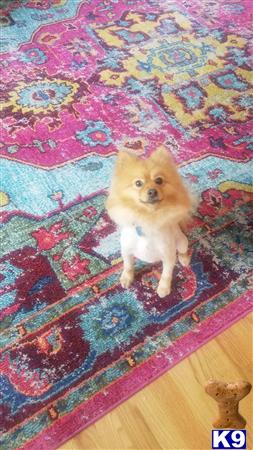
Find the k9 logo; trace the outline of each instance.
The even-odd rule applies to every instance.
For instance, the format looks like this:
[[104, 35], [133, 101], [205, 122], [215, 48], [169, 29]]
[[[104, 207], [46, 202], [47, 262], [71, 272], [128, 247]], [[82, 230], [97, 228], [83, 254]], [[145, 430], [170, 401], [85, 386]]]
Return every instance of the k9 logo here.
[[246, 449], [246, 430], [212, 430], [212, 449]]

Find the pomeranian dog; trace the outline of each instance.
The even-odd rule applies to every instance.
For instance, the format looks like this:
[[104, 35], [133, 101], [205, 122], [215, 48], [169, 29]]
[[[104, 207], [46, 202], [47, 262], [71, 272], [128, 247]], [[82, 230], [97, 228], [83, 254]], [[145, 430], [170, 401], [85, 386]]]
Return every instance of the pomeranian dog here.
[[123, 270], [120, 281], [123, 288], [128, 288], [134, 280], [134, 257], [150, 263], [162, 261], [163, 268], [157, 291], [158, 295], [162, 298], [170, 294], [172, 275], [177, 257], [182, 265], [187, 266], [190, 262], [190, 256], [188, 250], [188, 240], [182, 230], [191, 213], [192, 205], [191, 197], [183, 183], [169, 152], [163, 147], [159, 147], [146, 160], [125, 151], [120, 151], [118, 155], [106, 205], [110, 217], [121, 228], [121, 250], [123, 261]]

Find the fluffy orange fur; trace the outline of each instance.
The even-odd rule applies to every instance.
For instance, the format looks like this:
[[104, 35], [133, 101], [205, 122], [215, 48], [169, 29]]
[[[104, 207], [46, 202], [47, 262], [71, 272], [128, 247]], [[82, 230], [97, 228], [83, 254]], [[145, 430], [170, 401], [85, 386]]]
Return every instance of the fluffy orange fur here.
[[[109, 215], [118, 225], [123, 226], [130, 225], [135, 223], [141, 226], [145, 229], [154, 229], [158, 230], [172, 224], [182, 224], [187, 222], [192, 208], [192, 200], [186, 188], [168, 151], [163, 147], [159, 147], [149, 158], [143, 159], [124, 151], [119, 152], [106, 205]], [[153, 203], [148, 202], [148, 191], [154, 188], [157, 192], [157, 200]], [[135, 185], [137, 181], [141, 186]]]

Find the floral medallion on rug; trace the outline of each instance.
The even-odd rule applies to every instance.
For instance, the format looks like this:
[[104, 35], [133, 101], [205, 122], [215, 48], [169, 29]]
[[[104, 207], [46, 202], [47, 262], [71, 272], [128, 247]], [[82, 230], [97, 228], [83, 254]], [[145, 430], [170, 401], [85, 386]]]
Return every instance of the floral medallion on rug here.
[[[2, 449], [53, 450], [75, 433], [93, 422], [236, 321], [252, 310], [253, 281], [253, 154], [252, 35], [250, 31], [253, 3], [249, 0], [83, 0], [1, 0], [0, 60], [2, 97], [0, 146], [1, 158], [0, 212], [1, 232], [0, 284], [1, 348], [0, 364]], [[139, 155], [149, 155], [159, 144], [164, 144], [173, 154], [183, 177], [200, 199], [189, 236], [192, 250], [192, 262], [189, 268], [175, 267], [172, 293], [162, 300], [155, 293], [160, 267], [142, 265], [131, 289], [123, 291], [118, 282], [122, 264], [120, 257], [118, 232], [106, 213], [104, 204], [117, 149], [129, 149]]]

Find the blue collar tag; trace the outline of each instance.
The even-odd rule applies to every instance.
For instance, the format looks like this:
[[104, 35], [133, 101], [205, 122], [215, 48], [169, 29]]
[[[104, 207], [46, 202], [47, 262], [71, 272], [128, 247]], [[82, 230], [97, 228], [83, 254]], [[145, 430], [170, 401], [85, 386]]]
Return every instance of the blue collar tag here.
[[143, 232], [142, 228], [140, 226], [136, 226], [135, 229], [138, 236], [145, 236], [145, 234]]

